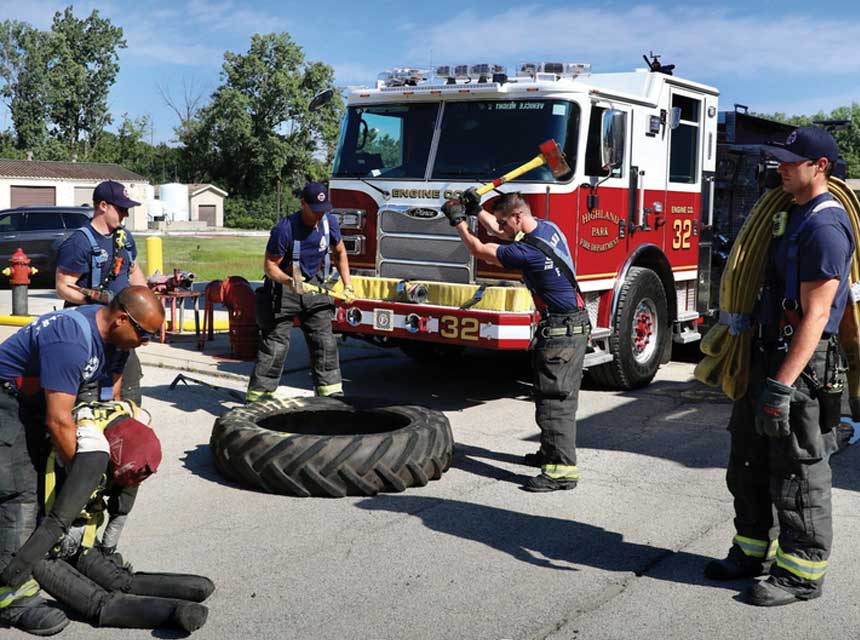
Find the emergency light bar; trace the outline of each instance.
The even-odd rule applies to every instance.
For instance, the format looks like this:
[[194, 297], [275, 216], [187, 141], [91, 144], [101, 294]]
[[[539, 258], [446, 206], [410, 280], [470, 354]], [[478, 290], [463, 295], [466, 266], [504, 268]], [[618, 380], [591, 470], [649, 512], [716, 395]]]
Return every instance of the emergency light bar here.
[[507, 69], [502, 65], [490, 63], [479, 63], [475, 64], [440, 65], [435, 68], [435, 76], [440, 79], [445, 79], [447, 82], [452, 84], [457, 81], [466, 81], [489, 82], [494, 76], [507, 73]]
[[383, 86], [414, 86], [419, 82], [424, 81], [429, 73], [427, 70], [418, 68], [402, 67], [389, 70], [378, 74], [377, 81], [377, 85], [380, 89]]
[[[570, 63], [554, 62], [532, 63], [520, 63], [517, 68], [517, 77], [529, 77], [537, 79], [572, 78], [582, 75], [587, 75], [591, 73], [591, 65], [583, 63]], [[556, 78], [550, 78], [547, 76], [553, 76]]]

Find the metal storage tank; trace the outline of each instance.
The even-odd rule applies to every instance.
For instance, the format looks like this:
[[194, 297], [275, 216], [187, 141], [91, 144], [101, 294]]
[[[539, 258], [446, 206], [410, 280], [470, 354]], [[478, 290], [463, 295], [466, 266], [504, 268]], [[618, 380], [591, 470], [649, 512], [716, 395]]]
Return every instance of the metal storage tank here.
[[190, 221], [188, 190], [186, 185], [177, 183], [169, 183], [159, 186], [159, 198], [162, 202], [164, 215], [167, 220], [174, 221]]

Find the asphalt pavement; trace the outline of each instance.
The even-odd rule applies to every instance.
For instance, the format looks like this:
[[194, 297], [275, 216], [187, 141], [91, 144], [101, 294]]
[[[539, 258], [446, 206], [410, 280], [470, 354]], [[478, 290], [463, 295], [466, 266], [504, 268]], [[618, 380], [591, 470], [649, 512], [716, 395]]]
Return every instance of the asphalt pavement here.
[[[158, 473], [144, 484], [119, 547], [138, 570], [201, 573], [216, 581], [207, 624], [194, 638], [329, 639], [531, 639], [738, 638], [823, 639], [852, 637], [860, 625], [860, 610], [853, 585], [860, 566], [860, 547], [853, 542], [853, 526], [860, 518], [860, 454], [855, 446], [833, 457], [835, 544], [823, 598], [772, 610], [750, 607], [737, 599], [749, 581], [720, 584], [703, 578], [703, 563], [728, 551], [733, 533], [731, 500], [724, 481], [730, 405], [720, 393], [694, 382], [690, 363], [672, 363], [662, 368], [651, 386], [634, 392], [606, 392], [586, 382], [581, 393], [578, 426], [581, 484], [573, 491], [538, 495], [521, 491], [519, 484], [536, 471], [520, 464], [521, 456], [537, 447], [527, 361], [523, 354], [471, 351], [457, 361], [420, 365], [395, 351], [350, 340], [340, 346], [347, 393], [431, 407], [449, 417], [457, 444], [453, 468], [428, 486], [371, 498], [303, 499], [259, 493], [224, 480], [214, 468], [208, 443], [214, 419], [238, 404], [225, 389], [244, 390], [251, 363], [231, 360], [225, 335], [198, 352], [194, 336], [172, 336], [167, 345], [151, 344], [138, 351], [144, 366], [144, 402], [163, 445], [164, 459]], [[304, 341], [297, 332], [279, 394], [312, 396]], [[99, 629], [76, 620], [58, 637], [70, 639], [182, 637], [173, 631]], [[180, 371], [215, 386], [172, 384]], [[4, 629], [2, 638], [31, 637]], [[0, 339], [16, 329], [0, 326]], [[51, 308], [49, 292], [41, 303]]]

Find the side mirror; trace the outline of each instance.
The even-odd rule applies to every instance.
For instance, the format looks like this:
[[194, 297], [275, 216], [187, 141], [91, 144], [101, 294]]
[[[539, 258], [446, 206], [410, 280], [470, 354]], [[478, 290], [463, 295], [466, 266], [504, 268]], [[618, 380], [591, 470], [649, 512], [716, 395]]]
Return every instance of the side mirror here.
[[681, 107], [673, 107], [671, 113], [671, 121], [670, 126], [672, 130], [677, 129], [680, 124], [681, 114]]
[[333, 89], [326, 89], [316, 94], [309, 103], [308, 110], [312, 112], [317, 110], [329, 102], [330, 102], [334, 94]]
[[613, 169], [620, 167], [623, 163], [624, 159], [626, 132], [626, 114], [622, 111], [611, 109], [603, 113], [601, 132], [601, 163], [605, 170], [611, 175]]

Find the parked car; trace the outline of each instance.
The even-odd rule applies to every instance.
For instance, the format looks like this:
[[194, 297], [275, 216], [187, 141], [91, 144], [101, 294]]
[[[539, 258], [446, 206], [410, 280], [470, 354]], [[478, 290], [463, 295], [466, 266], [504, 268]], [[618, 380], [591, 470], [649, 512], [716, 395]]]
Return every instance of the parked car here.
[[[33, 285], [42, 288], [54, 287], [57, 256], [59, 246], [76, 229], [86, 224], [92, 218], [92, 207], [32, 206], [0, 210], [0, 269], [8, 267], [10, 257], [20, 247], [31, 260], [31, 266], [38, 268], [38, 273], [33, 279]], [[8, 287], [8, 279], [0, 276], [3, 288]]]

